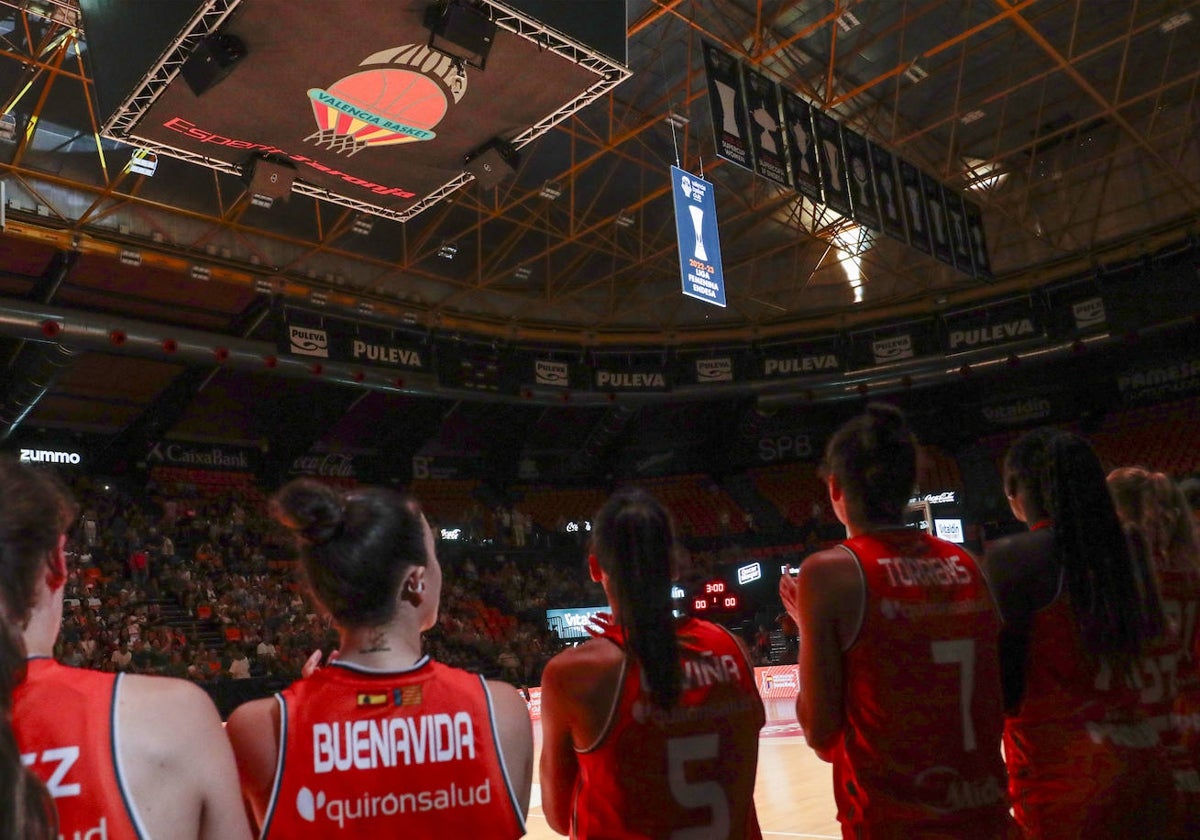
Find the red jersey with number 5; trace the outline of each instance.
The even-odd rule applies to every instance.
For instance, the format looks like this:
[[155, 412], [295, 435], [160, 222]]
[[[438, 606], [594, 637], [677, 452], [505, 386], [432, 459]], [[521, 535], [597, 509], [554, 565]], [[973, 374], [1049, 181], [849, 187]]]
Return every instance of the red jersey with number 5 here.
[[[759, 840], [761, 834], [753, 804], [759, 733], [766, 718], [751, 667], [736, 640], [720, 626], [689, 617], [676, 625], [685, 687], [678, 703], [668, 710], [655, 705], [642, 685], [640, 665], [628, 656], [608, 726], [592, 747], [578, 752], [580, 772], [573, 799], [572, 838], [664, 838], [678, 836]], [[624, 637], [618, 628], [610, 628], [601, 636], [624, 649]]]
[[909, 528], [861, 535], [841, 544], [858, 562], [866, 588], [862, 622], [854, 642], [843, 654], [845, 692], [843, 737], [833, 752], [835, 795], [845, 836], [902, 838], [947, 836], [980, 838], [1007, 837], [1010, 831], [1004, 765], [1000, 750], [1004, 721], [998, 656], [999, 614], [974, 558], [955, 545]]
[[64, 666], [47, 657], [30, 658], [26, 678], [13, 694], [13, 725], [23, 764], [31, 768], [46, 785], [54, 800], [60, 821], [59, 834], [66, 838], [105, 838], [109, 840], [137, 840], [148, 835], [138, 831], [121, 778], [114, 721], [121, 679], [119, 675]]

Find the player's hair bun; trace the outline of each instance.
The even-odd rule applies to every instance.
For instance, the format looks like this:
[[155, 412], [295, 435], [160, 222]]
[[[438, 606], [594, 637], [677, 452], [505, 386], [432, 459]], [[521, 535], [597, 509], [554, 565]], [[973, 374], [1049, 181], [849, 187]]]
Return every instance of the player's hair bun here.
[[277, 494], [273, 501], [275, 517], [287, 527], [311, 544], [320, 546], [338, 538], [343, 533], [345, 522], [345, 509], [339, 493], [326, 485], [312, 480], [300, 480], [289, 483]]

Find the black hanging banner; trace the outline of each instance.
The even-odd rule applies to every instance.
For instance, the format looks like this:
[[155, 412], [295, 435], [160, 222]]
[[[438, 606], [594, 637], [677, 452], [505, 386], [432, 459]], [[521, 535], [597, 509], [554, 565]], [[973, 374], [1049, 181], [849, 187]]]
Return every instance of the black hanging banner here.
[[963, 205], [973, 265], [976, 277], [980, 279], [989, 280], [994, 278], [992, 270], [986, 242], [981, 210], [978, 205], [964, 198]]
[[849, 189], [854, 218], [859, 224], [876, 231], [880, 230], [881, 224], [877, 196], [871, 169], [871, 158], [869, 144], [863, 136], [847, 126], [842, 125], [842, 140], [848, 178]]
[[845, 216], [851, 216], [851, 209], [845, 161], [842, 149], [840, 125], [837, 120], [821, 111], [813, 109], [813, 119], [817, 142], [817, 151], [825, 194], [825, 203], [831, 208]]
[[895, 170], [895, 159], [891, 152], [873, 142], [869, 143], [873, 174], [880, 214], [881, 227], [887, 235], [906, 244], [909, 242], [904, 218], [903, 195]]
[[902, 203], [904, 208], [910, 245], [929, 255], [932, 251], [929, 230], [929, 216], [925, 201], [925, 195], [922, 182], [922, 173], [914, 165], [903, 159], [897, 159], [897, 166], [903, 199]]
[[781, 117], [779, 85], [753, 69], [743, 68], [746, 98], [746, 114], [749, 120], [747, 131], [752, 145], [755, 169], [757, 174], [784, 186], [791, 186], [787, 168], [787, 151], [784, 140], [785, 128]]
[[746, 111], [746, 103], [742, 88], [741, 65], [738, 60], [707, 42], [702, 42], [708, 91], [717, 155], [753, 171], [754, 165], [751, 155], [751, 147], [747, 130], [749, 122]]
[[929, 221], [930, 237], [934, 256], [939, 260], [952, 266], [954, 265], [952, 248], [950, 238], [949, 221], [943, 197], [942, 185], [932, 176], [922, 171], [921, 179]]
[[817, 147], [812, 118], [813, 107], [793, 91], [783, 90], [783, 112], [794, 187], [803, 195], [817, 202], [824, 203], [820, 167], [817, 157]]
[[971, 246], [962, 195], [948, 188], [943, 187], [943, 194], [950, 229], [952, 253], [956, 268], [969, 276], [974, 276], [974, 268], [971, 256]]

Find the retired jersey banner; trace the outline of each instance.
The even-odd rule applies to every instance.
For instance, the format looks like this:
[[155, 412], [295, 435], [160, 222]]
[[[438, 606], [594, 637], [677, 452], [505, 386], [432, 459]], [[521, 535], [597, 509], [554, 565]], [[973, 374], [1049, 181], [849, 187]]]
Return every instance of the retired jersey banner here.
[[918, 168], [904, 159], [897, 159], [897, 167], [908, 236], [908, 241], [911, 246], [927, 254], [932, 253], [929, 228], [929, 215], [922, 180], [922, 174]]
[[413, 371], [426, 371], [431, 368], [427, 346], [414, 336], [380, 326], [327, 317], [321, 313], [287, 308], [280, 312], [277, 346], [280, 353], [358, 364], [367, 367], [382, 367]]
[[712, 117], [715, 143], [718, 156], [749, 169], [753, 169], [745, 99], [742, 86], [741, 63], [735, 58], [707, 42], [702, 42], [710, 107]]
[[952, 354], [1034, 340], [1044, 336], [1044, 327], [1040, 316], [1030, 300], [1022, 298], [955, 312], [946, 312], [943, 317], [943, 341], [946, 352]]
[[939, 260], [953, 266], [954, 261], [949, 222], [942, 186], [933, 176], [923, 172], [921, 178], [929, 218], [930, 238], [934, 256]]
[[869, 143], [874, 183], [880, 216], [880, 224], [886, 234], [902, 242], [908, 243], [903, 206], [903, 196], [895, 169], [895, 159], [891, 152], [873, 142]]
[[814, 110], [813, 119], [817, 142], [817, 152], [824, 190], [824, 198], [827, 205], [843, 215], [851, 216], [851, 208], [845, 159], [842, 147], [840, 123], [831, 116], [818, 110]]
[[836, 336], [797, 344], [764, 348], [759, 363], [758, 375], [765, 379], [784, 378], [838, 373], [842, 367], [840, 340]]
[[671, 174], [683, 294], [725, 308], [726, 302], [714, 190], [711, 183], [672, 165]]
[[879, 230], [881, 225], [877, 196], [871, 169], [871, 158], [869, 144], [861, 134], [843, 124], [842, 129], [842, 137], [853, 216], [862, 225], [873, 230]]

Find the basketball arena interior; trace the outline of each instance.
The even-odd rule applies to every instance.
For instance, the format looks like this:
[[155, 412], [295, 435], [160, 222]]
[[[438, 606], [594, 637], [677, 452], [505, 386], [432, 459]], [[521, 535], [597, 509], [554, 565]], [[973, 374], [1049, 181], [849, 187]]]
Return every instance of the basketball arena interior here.
[[[137, 16], [115, 0], [0, 0], [0, 438], [11, 457], [54, 465], [98, 527], [80, 553], [72, 616], [101, 637], [92, 664], [119, 647], [126, 613], [154, 617], [144, 671], [180, 672], [206, 684], [223, 710], [277, 688], [295, 670], [282, 648], [323, 643], [326, 626], [291, 599], [290, 557], [263, 514], [266, 497], [293, 476], [410, 489], [432, 519], [458, 599], [432, 640], [439, 654], [536, 690], [540, 656], [582, 637], [580, 618], [604, 603], [582, 571], [590, 517], [613, 487], [646, 485], [671, 509], [694, 564], [678, 585], [679, 606], [736, 627], [755, 649], [764, 696], [780, 700], [760, 794], [781, 810], [763, 821], [766, 836], [835, 836], [826, 769], [806, 754], [788, 710], [796, 689], [793, 644], [779, 624], [779, 571], [840, 534], [816, 470], [828, 434], [873, 399], [903, 407], [920, 439], [922, 458], [911, 521], [974, 549], [1015, 528], [999, 480], [998, 459], [1019, 432], [1049, 423], [1083, 432], [1108, 466], [1143, 464], [1182, 479], [1200, 469], [1200, 4], [1178, 0], [1103, 4], [1074, 0], [788, 0], [418, 0], [296, 4], [273, 0], [177, 0], [140, 4]], [[130, 584], [119, 550], [131, 529], [151, 553], [152, 581]], [[231, 597], [254, 574], [278, 588], [258, 602]], [[227, 680], [231, 651], [246, 649], [252, 679]], [[279, 604], [296, 606], [300, 622], [262, 626]], [[177, 577], [194, 563], [213, 580], [199, 589]], [[279, 643], [270, 663], [255, 652], [266, 636]], [[168, 637], [191, 639], [173, 663]], [[531, 837], [552, 834], [531, 817]], [[164, 535], [175, 552], [159, 563]]]

